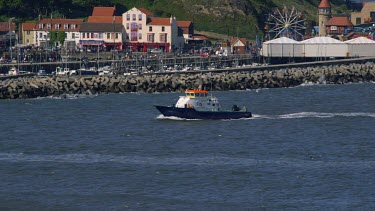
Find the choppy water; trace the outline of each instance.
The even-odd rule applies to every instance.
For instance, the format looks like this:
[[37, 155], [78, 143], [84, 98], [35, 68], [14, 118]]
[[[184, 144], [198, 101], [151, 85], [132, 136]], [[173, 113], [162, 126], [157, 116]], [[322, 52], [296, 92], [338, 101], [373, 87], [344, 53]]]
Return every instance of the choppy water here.
[[165, 210], [239, 210], [248, 209], [335, 210], [350, 209], [369, 210], [375, 208], [375, 129], [375, 84], [351, 84], [347, 85], [319, 85], [291, 88], [222, 92], [213, 93], [221, 100], [221, 104], [230, 107], [233, 100], [239, 105], [246, 105], [255, 115], [251, 119], [213, 121], [203, 120], [184, 120], [176, 118], [164, 118], [153, 108], [152, 104], [173, 104], [177, 99], [180, 93], [146, 94], [113, 94], [88, 97], [80, 96], [71, 96], [66, 99], [50, 98], [23, 100], [4, 100], [0, 102], [0, 210], [30, 209], [35, 210], [53, 209], [96, 210]]

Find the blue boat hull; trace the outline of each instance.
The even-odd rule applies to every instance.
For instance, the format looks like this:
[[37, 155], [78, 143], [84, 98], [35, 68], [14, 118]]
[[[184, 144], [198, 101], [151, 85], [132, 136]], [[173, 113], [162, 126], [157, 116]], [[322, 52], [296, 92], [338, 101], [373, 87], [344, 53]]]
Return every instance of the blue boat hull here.
[[243, 111], [198, 111], [193, 108], [179, 108], [172, 106], [159, 106], [155, 105], [155, 106], [164, 116], [169, 117], [176, 117], [188, 119], [233, 119], [248, 118], [252, 117], [252, 116], [251, 112]]

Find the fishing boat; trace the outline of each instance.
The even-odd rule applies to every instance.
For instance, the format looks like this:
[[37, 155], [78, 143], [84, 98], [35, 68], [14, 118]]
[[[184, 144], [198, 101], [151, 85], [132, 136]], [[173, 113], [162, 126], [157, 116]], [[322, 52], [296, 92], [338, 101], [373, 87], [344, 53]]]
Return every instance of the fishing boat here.
[[250, 113], [245, 106], [241, 108], [234, 104], [231, 109], [222, 109], [220, 104], [217, 98], [209, 94], [208, 90], [196, 89], [198, 90], [193, 90], [186, 90], [184, 96], [180, 96], [176, 104], [172, 106], [163, 106], [155, 105], [156, 109], [166, 117], [177, 117], [187, 119], [233, 119], [248, 118], [252, 117], [251, 111]]

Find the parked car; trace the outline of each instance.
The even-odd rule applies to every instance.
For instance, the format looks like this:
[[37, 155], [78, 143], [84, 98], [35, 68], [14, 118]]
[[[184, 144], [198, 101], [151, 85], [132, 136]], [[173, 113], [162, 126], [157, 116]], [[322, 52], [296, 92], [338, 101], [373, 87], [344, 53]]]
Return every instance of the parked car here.
[[160, 49], [156, 48], [154, 49], [153, 49], [149, 52], [157, 54], [159, 53], [163, 53], [164, 52]]
[[207, 52], [203, 52], [202, 54], [201, 52], [201, 57], [208, 57], [210, 54]]
[[37, 75], [40, 76], [47, 76], [48, 75], [46, 71], [47, 70], [38, 70]]

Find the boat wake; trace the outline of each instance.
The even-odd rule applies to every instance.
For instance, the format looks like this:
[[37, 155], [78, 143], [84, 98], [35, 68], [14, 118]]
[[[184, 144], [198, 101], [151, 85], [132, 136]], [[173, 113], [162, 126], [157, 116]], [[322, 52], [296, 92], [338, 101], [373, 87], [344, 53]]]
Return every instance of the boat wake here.
[[314, 112], [298, 112], [300, 113], [296, 113], [277, 115], [262, 115], [254, 114], [252, 119], [290, 119], [309, 118], [325, 118], [344, 117], [366, 117], [375, 118], [375, 113], [360, 112], [348, 113], [334, 113]]
[[[324, 118], [345, 117], [364, 117], [375, 118], [375, 113], [360, 112], [346, 113], [334, 113], [314, 112], [298, 112], [300, 113], [296, 113], [277, 115], [267, 115], [253, 114], [253, 116], [249, 118], [231, 119], [224, 119], [221, 121], [232, 121], [247, 120], [266, 119], [290, 119], [311, 118]], [[156, 117], [156, 119], [167, 120], [191, 121], [192, 120], [196, 121], [202, 119], [187, 119], [176, 117], [166, 117], [162, 115], [160, 115]]]

